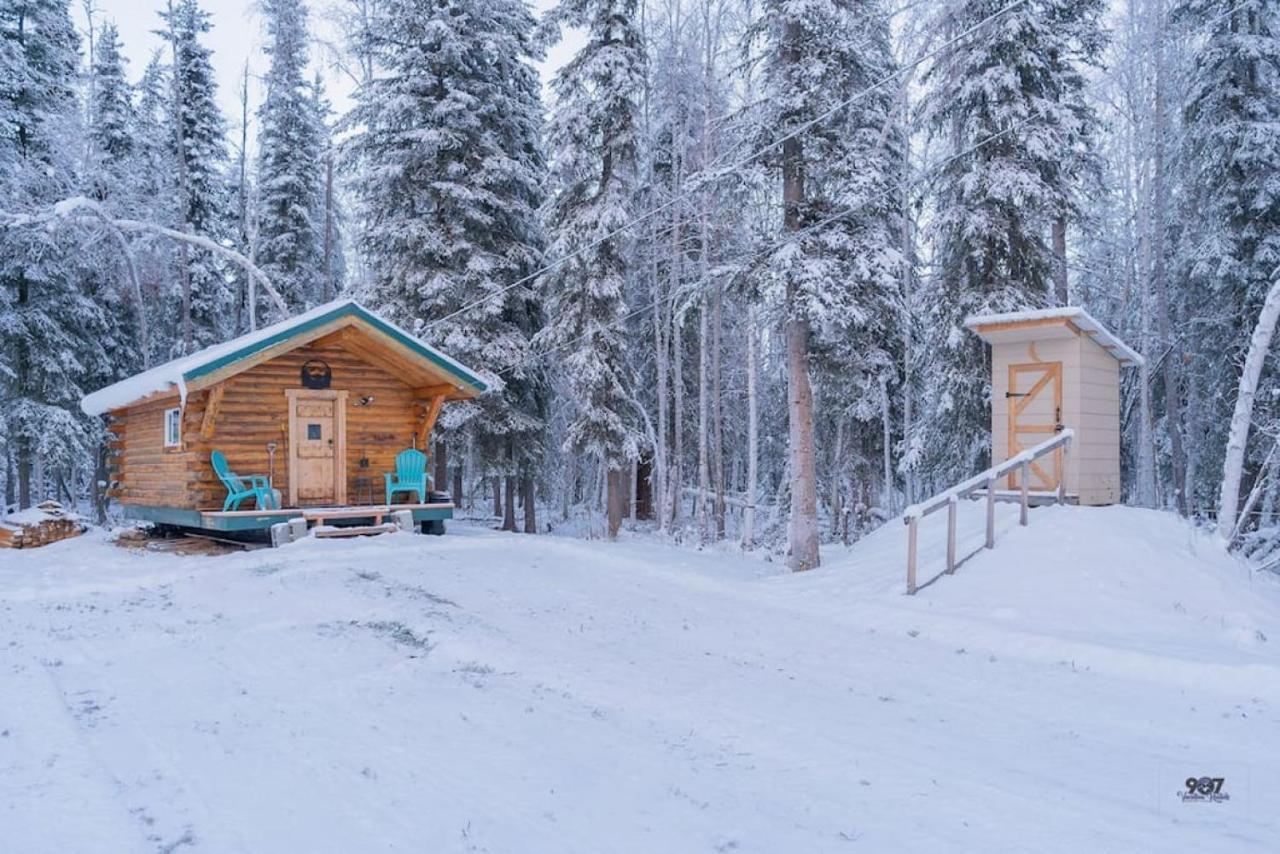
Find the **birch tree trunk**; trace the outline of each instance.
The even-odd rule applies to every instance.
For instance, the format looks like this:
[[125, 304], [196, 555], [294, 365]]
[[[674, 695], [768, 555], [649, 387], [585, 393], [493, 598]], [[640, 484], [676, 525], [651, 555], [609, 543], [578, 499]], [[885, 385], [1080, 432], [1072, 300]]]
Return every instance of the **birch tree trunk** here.
[[656, 380], [657, 418], [654, 447], [654, 462], [651, 491], [654, 517], [658, 532], [666, 529], [668, 518], [666, 498], [668, 423], [669, 418], [668, 385], [668, 348], [664, 333], [665, 317], [663, 310], [664, 300], [657, 268], [656, 251], [653, 266], [653, 280], [652, 305]]
[[758, 398], [757, 385], [758, 363], [758, 333], [756, 305], [752, 302], [748, 308], [748, 325], [746, 363], [747, 405], [747, 469], [743, 521], [742, 548], [750, 550], [754, 547], [756, 511], [758, 488]]
[[1155, 64], [1155, 109], [1153, 133], [1154, 159], [1154, 217], [1152, 241], [1153, 263], [1153, 281], [1156, 299], [1157, 327], [1163, 359], [1163, 379], [1166, 407], [1166, 431], [1169, 436], [1173, 487], [1176, 507], [1181, 515], [1187, 515], [1186, 471], [1179, 386], [1177, 375], [1178, 363], [1174, 349], [1170, 315], [1165, 248], [1166, 211], [1167, 203], [1165, 159], [1165, 103], [1164, 0], [1156, 0], [1155, 18], [1150, 44]]
[[721, 374], [722, 331], [723, 325], [723, 286], [718, 282], [713, 296], [712, 339], [712, 383], [711, 394], [713, 477], [715, 496], [713, 511], [716, 541], [725, 537], [726, 514], [725, 475], [723, 436], [723, 420]]
[[678, 310], [674, 310], [672, 316], [673, 372], [672, 378], [674, 431], [673, 435], [674, 451], [669, 470], [671, 498], [669, 502], [672, 522], [674, 524], [680, 516], [683, 481], [684, 443], [684, 425], [683, 336], [683, 314]]
[[1230, 538], [1236, 524], [1238, 514], [1240, 485], [1242, 480], [1245, 454], [1258, 383], [1280, 314], [1280, 267], [1272, 273], [1273, 281], [1251, 337], [1250, 345], [1240, 379], [1235, 407], [1229, 431], [1220, 492], [1218, 516], [1218, 533], [1224, 539]]
[[[695, 516], [699, 529], [701, 542], [710, 540], [710, 524], [708, 498], [710, 474], [708, 447], [709, 430], [708, 387], [708, 361], [709, 357], [708, 326], [708, 306], [705, 294], [700, 298], [699, 309], [699, 355], [698, 378], [698, 487], [695, 508]], [[705, 250], [702, 263], [705, 269]]]
[[1139, 300], [1141, 349], [1145, 358], [1139, 368], [1139, 446], [1137, 450], [1137, 503], [1144, 507], [1156, 507], [1156, 481], [1154, 443], [1151, 406], [1151, 321], [1150, 290], [1146, 277], [1147, 271], [1151, 269], [1150, 222], [1148, 207], [1149, 182], [1139, 169], [1139, 189], [1136, 195], [1139, 271], [1135, 279]]

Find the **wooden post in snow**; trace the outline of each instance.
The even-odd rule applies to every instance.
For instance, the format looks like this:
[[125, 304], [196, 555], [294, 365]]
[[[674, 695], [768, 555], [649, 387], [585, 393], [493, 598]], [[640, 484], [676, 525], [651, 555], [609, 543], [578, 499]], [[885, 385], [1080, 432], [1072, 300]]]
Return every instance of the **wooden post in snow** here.
[[948, 499], [947, 518], [948, 529], [947, 536], [947, 574], [953, 574], [956, 567], [956, 539], [958, 499], [953, 495]]
[[907, 521], [908, 529], [907, 574], [907, 591], [909, 595], [914, 595], [917, 589], [916, 585], [918, 525], [918, 516], [910, 516]]
[[986, 539], [985, 548], [994, 550], [995, 540], [995, 515], [996, 493], [996, 480], [995, 476], [988, 476], [986, 483]]
[[1028, 462], [1023, 462], [1020, 468], [1020, 526], [1028, 526], [1029, 506], [1029, 482], [1030, 466]]

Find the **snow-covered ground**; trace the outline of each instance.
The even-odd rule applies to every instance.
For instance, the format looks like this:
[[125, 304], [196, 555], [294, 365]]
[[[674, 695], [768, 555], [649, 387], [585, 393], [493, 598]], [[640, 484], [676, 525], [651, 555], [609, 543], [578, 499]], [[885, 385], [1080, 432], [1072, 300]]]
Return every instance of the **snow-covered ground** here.
[[[497, 533], [455, 525], [444, 539], [400, 534], [363, 541], [305, 541], [280, 549], [208, 558], [120, 549], [98, 532], [33, 551], [0, 552], [0, 849], [9, 852], [369, 852], [1280, 851], [1280, 583], [1250, 572], [1172, 516], [1131, 509], [1039, 508], [1026, 530], [1002, 507], [1000, 544], [912, 598], [903, 595], [903, 527], [892, 523], [851, 549], [826, 548], [826, 567], [803, 576], [728, 549], [694, 553], [636, 535], [617, 544]], [[1188, 777], [1225, 777], [1226, 803], [1183, 803], [1176, 795]], [[938, 566], [940, 518], [929, 518], [925, 567]], [[966, 506], [962, 522], [974, 546], [982, 535], [976, 506]]]

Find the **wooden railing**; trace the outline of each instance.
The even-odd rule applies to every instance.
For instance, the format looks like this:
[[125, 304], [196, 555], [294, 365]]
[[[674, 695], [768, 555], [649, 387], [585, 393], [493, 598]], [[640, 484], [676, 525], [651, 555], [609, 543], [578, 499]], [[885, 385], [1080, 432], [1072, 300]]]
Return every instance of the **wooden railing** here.
[[946, 574], [952, 574], [962, 562], [983, 550], [977, 550], [957, 560], [956, 551], [957, 503], [981, 489], [986, 489], [986, 538], [984, 548], [991, 549], [995, 547], [995, 505], [997, 498], [996, 484], [1002, 478], [1018, 469], [1020, 486], [1020, 525], [1028, 525], [1030, 467], [1033, 462], [1061, 448], [1062, 452], [1056, 496], [1058, 504], [1066, 501], [1066, 486], [1067, 456], [1073, 436], [1072, 430], [1064, 429], [1052, 438], [1025, 450], [1007, 460], [925, 501], [909, 506], [903, 515], [908, 531], [907, 570], [907, 593], [914, 594], [917, 590], [918, 527], [921, 519], [943, 508], [947, 509], [948, 521]]

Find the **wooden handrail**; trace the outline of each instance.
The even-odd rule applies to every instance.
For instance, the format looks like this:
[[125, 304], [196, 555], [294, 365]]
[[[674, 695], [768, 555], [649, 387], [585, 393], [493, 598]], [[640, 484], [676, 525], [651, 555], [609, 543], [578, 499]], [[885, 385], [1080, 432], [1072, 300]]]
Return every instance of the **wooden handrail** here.
[[1030, 467], [1033, 462], [1061, 448], [1063, 456], [1056, 498], [1057, 503], [1064, 503], [1066, 498], [1066, 458], [1074, 433], [1068, 427], [1046, 441], [1022, 451], [1009, 459], [978, 474], [924, 501], [911, 505], [905, 510], [903, 519], [908, 529], [907, 572], [907, 593], [912, 596], [917, 590], [918, 525], [921, 519], [945, 507], [948, 511], [947, 574], [952, 574], [962, 562], [973, 554], [957, 560], [956, 551], [957, 504], [959, 500], [970, 497], [978, 490], [985, 488], [987, 501], [986, 538], [984, 548], [993, 550], [995, 543], [995, 486], [998, 480], [1017, 470], [1020, 472], [1020, 525], [1027, 526], [1029, 516], [1029, 484]]

